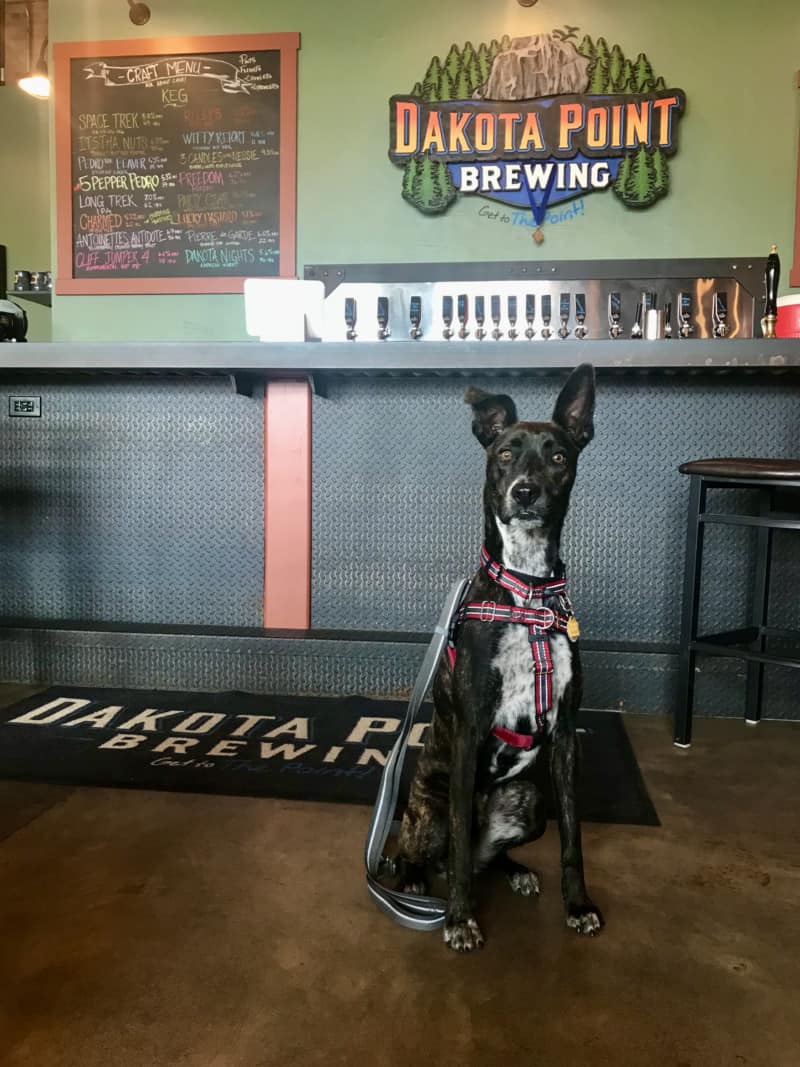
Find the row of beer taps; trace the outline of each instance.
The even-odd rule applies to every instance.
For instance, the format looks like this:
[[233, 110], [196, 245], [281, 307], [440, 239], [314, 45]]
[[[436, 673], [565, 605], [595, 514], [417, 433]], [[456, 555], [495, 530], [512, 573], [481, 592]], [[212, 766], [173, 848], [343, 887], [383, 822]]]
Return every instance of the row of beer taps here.
[[[512, 341], [521, 336], [530, 341], [536, 336], [537, 305], [535, 293], [524, 296], [524, 328], [518, 328], [518, 298], [514, 294], [506, 297], [506, 330], [501, 329], [503, 307], [500, 294], [489, 297], [489, 323], [486, 316], [486, 300], [484, 296], [475, 296], [471, 320], [469, 295], [461, 294], [454, 299], [451, 295], [443, 295], [441, 310], [442, 336], [446, 341], [456, 337], [464, 341], [471, 336], [480, 341], [487, 337], [497, 340], [505, 337]], [[577, 339], [586, 338], [586, 294], [575, 293], [574, 308], [575, 327], [571, 330], [572, 302], [571, 293], [561, 293], [559, 299], [559, 328], [554, 332], [552, 325], [552, 297], [548, 294], [541, 296], [539, 304], [540, 320], [539, 337], [545, 341], [555, 336], [565, 340], [572, 332]], [[631, 339], [673, 337], [672, 302], [667, 300], [662, 310], [657, 307], [657, 293], [645, 290], [637, 304], [630, 334]], [[712, 316], [713, 336], [721, 338], [729, 335], [727, 294], [723, 291], [713, 293]], [[677, 304], [677, 334], [688, 339], [694, 332], [692, 294], [680, 291]], [[608, 299], [608, 336], [613, 339], [623, 337], [621, 292], [610, 292]], [[391, 335], [389, 297], [377, 297], [377, 340], [388, 340]], [[411, 296], [409, 304], [409, 336], [413, 341], [423, 338], [421, 296]], [[351, 341], [357, 338], [357, 300], [347, 296], [344, 307], [346, 338]]]

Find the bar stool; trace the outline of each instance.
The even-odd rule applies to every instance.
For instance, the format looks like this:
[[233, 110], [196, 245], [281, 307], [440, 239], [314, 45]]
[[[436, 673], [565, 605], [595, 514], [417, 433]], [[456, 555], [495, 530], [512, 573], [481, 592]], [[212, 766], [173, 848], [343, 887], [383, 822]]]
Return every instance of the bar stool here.
[[[674, 743], [680, 747], [690, 747], [691, 737], [696, 657], [698, 653], [743, 659], [747, 662], [745, 720], [750, 725], [757, 724], [761, 716], [764, 667], [767, 663], [800, 668], [800, 658], [768, 651], [768, 637], [800, 637], [797, 633], [767, 626], [772, 537], [774, 529], [800, 530], [800, 512], [774, 510], [775, 491], [779, 489], [800, 490], [800, 460], [775, 459], [726, 458], [694, 460], [680, 466], [679, 471], [690, 476], [687, 540], [679, 660], [678, 701], [674, 718]], [[704, 527], [709, 523], [755, 527], [757, 531], [757, 553], [750, 625], [744, 628], [699, 636], [697, 631], [699, 614]], [[709, 488], [750, 489], [758, 493], [758, 515], [706, 512], [706, 495]]]

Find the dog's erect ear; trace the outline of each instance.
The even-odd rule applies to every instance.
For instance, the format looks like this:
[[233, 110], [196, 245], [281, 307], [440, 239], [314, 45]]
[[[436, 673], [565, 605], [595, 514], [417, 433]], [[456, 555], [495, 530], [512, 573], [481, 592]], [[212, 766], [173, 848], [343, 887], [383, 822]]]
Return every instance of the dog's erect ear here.
[[582, 450], [591, 440], [594, 434], [593, 416], [595, 399], [595, 377], [593, 367], [589, 364], [582, 364], [574, 370], [562, 389], [557, 399], [553, 415], [553, 422], [566, 431], [577, 447]]
[[471, 406], [473, 411], [472, 431], [483, 447], [487, 448], [496, 437], [507, 427], [517, 422], [517, 412], [513, 401], [508, 395], [491, 395], [471, 385], [465, 392], [464, 401]]

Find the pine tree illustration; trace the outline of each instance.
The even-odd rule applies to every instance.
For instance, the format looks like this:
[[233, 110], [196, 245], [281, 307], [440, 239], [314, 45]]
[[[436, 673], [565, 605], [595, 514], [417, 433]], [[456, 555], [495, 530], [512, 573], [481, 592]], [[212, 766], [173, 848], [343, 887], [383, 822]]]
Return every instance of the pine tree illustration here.
[[414, 204], [414, 189], [417, 177], [417, 173], [419, 168], [419, 161], [417, 157], [412, 157], [406, 164], [404, 170], [402, 188], [402, 197], [409, 202]]
[[470, 99], [471, 93], [469, 72], [463, 67], [460, 70], [454, 87], [455, 93], [454, 99], [463, 100]]
[[608, 70], [609, 76], [609, 88], [610, 92], [618, 92], [622, 81], [625, 58], [619, 45], [615, 44], [612, 49], [610, 54]]
[[654, 91], [661, 92], [666, 91], [667, 86], [663, 78], [659, 76], [656, 80], [654, 86]]
[[644, 53], [640, 53], [634, 66], [634, 76], [635, 80], [634, 91], [640, 93], [645, 93], [652, 92], [654, 87], [654, 81], [652, 68], [649, 61]]
[[461, 62], [461, 56], [457, 45], [453, 43], [447, 55], [444, 66], [451, 80], [455, 82]]
[[623, 65], [623, 69], [620, 82], [619, 92], [634, 92], [634, 77], [633, 66], [630, 60], [626, 59]]
[[503, 37], [500, 43], [500, 50], [504, 52], [511, 49], [511, 37], [507, 34], [503, 36]]
[[481, 76], [481, 84], [484, 84], [488, 79], [492, 63], [490, 53], [486, 44], [482, 43], [479, 47], [477, 55]]
[[609, 60], [610, 56], [608, 45], [604, 37], [599, 37], [596, 42], [595, 47], [595, 57], [597, 61], [601, 61], [607, 64]]
[[418, 164], [414, 169], [410, 199], [413, 204], [421, 210], [424, 210], [423, 203], [423, 185], [425, 176], [426, 166], [430, 166], [430, 156], [415, 157], [412, 162]]
[[469, 79], [470, 95], [483, 84], [483, 80], [481, 76], [481, 71], [479, 62], [474, 52], [470, 60], [465, 66]]
[[476, 58], [476, 53], [472, 43], [468, 41], [464, 45], [461, 51], [461, 66], [467, 66]]
[[490, 58], [493, 60], [498, 55], [501, 50], [499, 42], [495, 38], [491, 42], [489, 49]]
[[629, 177], [624, 187], [625, 201], [629, 206], [642, 207], [647, 206], [653, 202], [656, 198], [654, 191], [654, 171], [652, 159], [646, 148], [642, 144], [634, 155]]
[[424, 100], [435, 101], [437, 98], [439, 83], [442, 71], [440, 61], [438, 56], [434, 56], [431, 60], [427, 71], [422, 83], [423, 95]]
[[665, 155], [659, 147], [652, 154], [655, 199], [664, 196], [668, 192], [669, 184], [669, 173], [668, 162]]
[[593, 66], [588, 90], [589, 94], [606, 94], [608, 83], [609, 78], [608, 65], [606, 60], [597, 59]]
[[594, 43], [589, 35], [585, 35], [577, 48], [577, 52], [587, 58], [593, 60], [595, 56], [595, 47]]
[[625, 189], [630, 176], [632, 161], [631, 154], [625, 154], [619, 167], [613, 188], [616, 195], [624, 202], [626, 202]]
[[456, 191], [450, 178], [448, 169], [445, 163], [434, 160], [427, 154], [410, 161], [409, 167], [413, 172], [410, 178], [404, 177], [403, 190], [403, 197], [424, 213], [431, 214], [443, 211], [456, 196]]
[[446, 68], [442, 72], [439, 84], [438, 97], [439, 101], [448, 101], [454, 99], [454, 84]]

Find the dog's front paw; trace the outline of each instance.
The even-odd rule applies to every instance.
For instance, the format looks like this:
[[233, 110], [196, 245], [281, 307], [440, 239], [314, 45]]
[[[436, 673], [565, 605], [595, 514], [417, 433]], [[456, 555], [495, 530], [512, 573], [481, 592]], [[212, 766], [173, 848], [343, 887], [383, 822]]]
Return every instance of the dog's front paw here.
[[476, 921], [470, 918], [462, 921], [446, 919], [443, 934], [445, 943], [457, 952], [467, 952], [482, 948], [484, 944], [483, 936]]
[[600, 910], [589, 900], [580, 905], [572, 905], [567, 908], [566, 925], [582, 935], [595, 936], [604, 925], [604, 920]]
[[525, 896], [538, 896], [540, 893], [540, 884], [537, 875], [532, 871], [524, 869], [507, 874], [507, 880], [513, 892]]

